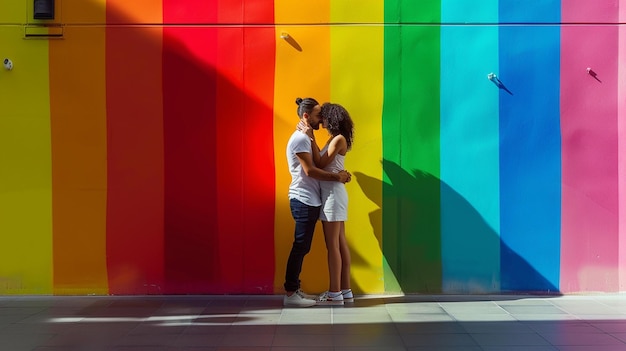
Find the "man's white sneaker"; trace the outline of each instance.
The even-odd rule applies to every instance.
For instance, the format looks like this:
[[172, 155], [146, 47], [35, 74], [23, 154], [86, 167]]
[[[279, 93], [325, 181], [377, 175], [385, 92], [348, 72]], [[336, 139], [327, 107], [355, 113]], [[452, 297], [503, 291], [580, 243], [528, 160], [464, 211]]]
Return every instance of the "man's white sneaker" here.
[[299, 293], [295, 292], [290, 296], [285, 295], [283, 301], [284, 306], [289, 307], [310, 307], [316, 305], [316, 301], [312, 299], [307, 299], [302, 297]]
[[343, 295], [339, 292], [338, 295], [334, 296], [335, 295], [331, 293], [327, 291], [326, 291], [319, 296], [317, 302], [318, 305], [343, 305], [344, 303]]
[[342, 293], [344, 302], [354, 302], [354, 297], [353, 293], [351, 289], [344, 289], [346, 290], [342, 290]]
[[316, 300], [318, 297], [318, 295], [313, 295], [305, 293], [302, 289], [298, 289], [295, 293], [300, 295], [302, 297], [306, 299]]

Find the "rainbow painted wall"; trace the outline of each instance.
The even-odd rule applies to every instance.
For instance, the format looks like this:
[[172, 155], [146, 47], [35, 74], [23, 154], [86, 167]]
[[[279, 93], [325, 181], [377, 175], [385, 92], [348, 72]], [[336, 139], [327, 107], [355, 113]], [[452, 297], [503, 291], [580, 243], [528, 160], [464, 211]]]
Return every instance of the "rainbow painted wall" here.
[[[355, 144], [345, 163], [355, 177], [347, 186], [350, 198], [347, 234], [353, 257], [353, 288], [360, 293], [625, 292], [626, 286], [626, 0], [443, 0], [439, 1], [349, 0], [56, 0], [56, 18], [48, 21], [32, 20], [32, 0], [0, 1], [0, 58], [11, 58], [14, 70], [0, 69], [0, 294], [282, 294], [284, 267], [294, 233], [287, 199], [288, 175], [284, 146], [297, 121], [295, 98], [309, 96], [347, 106], [356, 124]], [[320, 224], [303, 272], [303, 289], [313, 292], [327, 289], [326, 256]]]

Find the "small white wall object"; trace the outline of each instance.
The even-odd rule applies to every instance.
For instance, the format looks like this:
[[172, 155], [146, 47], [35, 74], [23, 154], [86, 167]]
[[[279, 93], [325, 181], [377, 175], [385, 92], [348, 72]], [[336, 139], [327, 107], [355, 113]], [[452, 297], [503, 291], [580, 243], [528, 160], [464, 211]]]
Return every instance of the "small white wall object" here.
[[598, 76], [598, 75], [591, 67], [587, 67], [586, 71], [588, 72], [586, 73], [595, 79], [599, 82], [601, 82], [601, 81]]
[[13, 68], [13, 63], [10, 59], [6, 58], [5, 58], [3, 62], [3, 64], [6, 70], [12, 70]]

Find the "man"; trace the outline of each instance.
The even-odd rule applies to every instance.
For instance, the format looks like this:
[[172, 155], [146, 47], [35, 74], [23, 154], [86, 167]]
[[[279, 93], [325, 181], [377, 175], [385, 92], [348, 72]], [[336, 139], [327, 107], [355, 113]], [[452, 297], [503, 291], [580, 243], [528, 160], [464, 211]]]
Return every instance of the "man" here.
[[[310, 251], [314, 230], [320, 214], [321, 204], [319, 180], [346, 182], [350, 181], [351, 176], [347, 171], [343, 170], [337, 173], [331, 173], [316, 167], [313, 161], [312, 152], [319, 152], [315, 139], [297, 130], [291, 136], [287, 145], [286, 154], [292, 181], [289, 188], [289, 195], [291, 212], [295, 222], [294, 240], [287, 263], [284, 286], [286, 293], [283, 301], [285, 306], [296, 307], [310, 307], [316, 304], [314, 297], [306, 294], [301, 290], [299, 276], [301, 272], [304, 256]], [[311, 98], [303, 99], [299, 98], [295, 100], [298, 105], [297, 112], [301, 123], [315, 130], [319, 129], [321, 118], [320, 113], [321, 107], [315, 99]]]

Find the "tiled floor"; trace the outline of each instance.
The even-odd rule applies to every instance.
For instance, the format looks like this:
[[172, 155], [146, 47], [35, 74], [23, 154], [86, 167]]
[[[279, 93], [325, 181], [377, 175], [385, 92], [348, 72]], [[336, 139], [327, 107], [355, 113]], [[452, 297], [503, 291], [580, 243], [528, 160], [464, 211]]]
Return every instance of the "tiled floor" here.
[[113, 297], [0, 297], [0, 351], [36, 350], [41, 351], [108, 350], [124, 351], [225, 350], [431, 350], [458, 351], [462, 350], [511, 351], [626, 351], [626, 295], [608, 295], [548, 297], [526, 296], [362, 296], [353, 304], [340, 307], [282, 308], [282, 296], [165, 296]]

